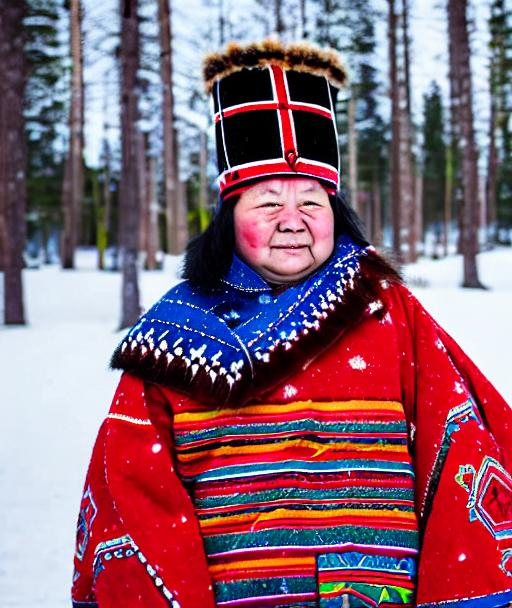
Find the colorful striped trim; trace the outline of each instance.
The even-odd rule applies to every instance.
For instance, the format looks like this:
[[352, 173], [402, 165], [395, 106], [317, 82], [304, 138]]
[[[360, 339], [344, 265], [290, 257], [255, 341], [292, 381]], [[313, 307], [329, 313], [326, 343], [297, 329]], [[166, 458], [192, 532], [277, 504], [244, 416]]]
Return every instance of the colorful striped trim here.
[[405, 606], [414, 592], [414, 577], [395, 571], [383, 573], [374, 568], [319, 572], [317, 562], [323, 555], [346, 555], [356, 547], [363, 556], [371, 554], [374, 562], [396, 565], [400, 563], [415, 564], [418, 547], [418, 528], [414, 505], [414, 473], [408, 450], [407, 427], [402, 405], [394, 401], [350, 401], [334, 402], [304, 401], [178, 413], [173, 420], [178, 469], [192, 496], [204, 542], [218, 606], [285, 607], [315, 605], [319, 591], [323, 593], [323, 608], [340, 599], [339, 593], [358, 593], [375, 599], [384, 588], [391, 601], [385, 606]]

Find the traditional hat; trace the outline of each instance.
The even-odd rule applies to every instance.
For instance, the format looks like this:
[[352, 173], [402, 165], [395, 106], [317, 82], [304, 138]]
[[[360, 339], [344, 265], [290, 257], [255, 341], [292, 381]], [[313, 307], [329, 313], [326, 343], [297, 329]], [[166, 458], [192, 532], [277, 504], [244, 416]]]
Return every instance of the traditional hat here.
[[265, 41], [244, 46], [234, 43], [229, 44], [224, 52], [207, 55], [204, 62], [204, 77], [207, 91], [213, 97], [220, 190], [223, 199], [238, 193], [261, 178], [279, 176], [313, 177], [322, 182], [329, 191], [335, 191], [339, 184], [339, 155], [335, 111], [338, 89], [346, 83], [347, 73], [335, 51], [320, 49], [304, 42], [286, 45], [274, 40]]

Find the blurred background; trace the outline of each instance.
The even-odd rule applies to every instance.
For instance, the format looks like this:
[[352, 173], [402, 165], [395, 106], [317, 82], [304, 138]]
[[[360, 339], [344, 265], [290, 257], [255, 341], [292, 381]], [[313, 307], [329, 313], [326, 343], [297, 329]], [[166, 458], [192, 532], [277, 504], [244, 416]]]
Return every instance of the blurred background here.
[[215, 208], [217, 196], [214, 131], [201, 77], [202, 57], [233, 40], [245, 43], [271, 36], [287, 41], [306, 40], [338, 50], [349, 69], [350, 85], [337, 98], [343, 187], [375, 246], [401, 263], [412, 290], [485, 372], [510, 403], [512, 399], [511, 355], [512, 331], [512, 148], [510, 111], [512, 104], [512, 0], [82, 0], [0, 0], [0, 478], [0, 605], [7, 607], [68, 607], [75, 523], [87, 463], [97, 429], [106, 412], [119, 375], [108, 370], [108, 358], [128, 326], [177, 280], [186, 242], [206, 228]]

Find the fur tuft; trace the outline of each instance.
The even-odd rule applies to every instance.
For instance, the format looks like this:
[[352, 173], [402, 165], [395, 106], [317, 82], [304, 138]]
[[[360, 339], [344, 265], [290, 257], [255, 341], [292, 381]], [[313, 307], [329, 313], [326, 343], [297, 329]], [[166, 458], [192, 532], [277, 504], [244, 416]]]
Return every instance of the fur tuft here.
[[216, 81], [245, 68], [263, 67], [270, 64], [278, 65], [285, 69], [292, 69], [326, 77], [334, 85], [338, 87], [344, 87], [347, 81], [347, 72], [337, 53], [331, 49], [322, 49], [306, 42], [285, 44], [273, 39], [266, 39], [260, 42], [243, 46], [235, 42], [229, 43], [224, 52], [211, 53], [205, 57], [203, 65], [203, 73], [207, 94], [211, 92]]

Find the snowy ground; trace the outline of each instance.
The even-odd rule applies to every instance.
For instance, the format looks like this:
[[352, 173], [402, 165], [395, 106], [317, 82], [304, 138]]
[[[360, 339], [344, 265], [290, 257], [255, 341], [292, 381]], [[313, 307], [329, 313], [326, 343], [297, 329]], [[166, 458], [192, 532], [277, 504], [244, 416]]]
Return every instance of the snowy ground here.
[[[4, 608], [68, 608], [75, 523], [85, 470], [97, 429], [109, 405], [119, 374], [108, 371], [108, 357], [123, 334], [115, 331], [119, 316], [120, 276], [94, 271], [94, 253], [85, 251], [78, 256], [78, 271], [62, 271], [56, 266], [24, 271], [25, 295], [29, 325], [25, 328], [0, 328], [2, 382], [0, 388], [2, 415], [0, 431], [0, 605]], [[510, 348], [512, 340], [512, 249], [503, 249], [480, 255], [481, 278], [492, 289], [486, 292], [460, 289], [461, 259], [455, 257], [439, 262], [425, 260], [406, 269], [416, 294], [426, 307], [459, 342], [507, 399], [512, 404], [512, 382]], [[165, 272], [143, 273], [141, 282], [144, 306], [149, 306], [175, 281], [178, 258], [167, 258]]]

